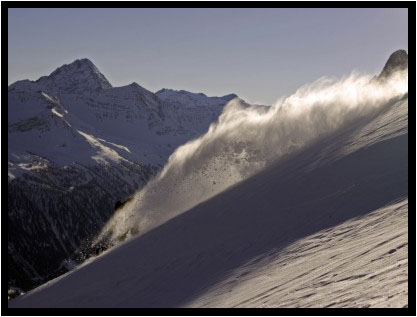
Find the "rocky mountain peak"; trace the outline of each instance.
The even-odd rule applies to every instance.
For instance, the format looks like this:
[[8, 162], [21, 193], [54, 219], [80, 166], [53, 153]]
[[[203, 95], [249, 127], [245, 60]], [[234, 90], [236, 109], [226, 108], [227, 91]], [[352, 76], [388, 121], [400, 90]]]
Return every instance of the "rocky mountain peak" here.
[[92, 62], [86, 58], [78, 59], [69, 64], [66, 64], [58, 68], [48, 76], [44, 76], [35, 81], [38, 83], [45, 86], [47, 90], [55, 92], [56, 91], [71, 93], [81, 90], [91, 90], [112, 88], [111, 84]]
[[391, 54], [384, 67], [380, 75], [379, 74], [379, 78], [385, 78], [390, 76], [395, 72], [399, 70], [403, 70], [408, 68], [408, 55], [406, 51], [404, 50], [398, 50]]

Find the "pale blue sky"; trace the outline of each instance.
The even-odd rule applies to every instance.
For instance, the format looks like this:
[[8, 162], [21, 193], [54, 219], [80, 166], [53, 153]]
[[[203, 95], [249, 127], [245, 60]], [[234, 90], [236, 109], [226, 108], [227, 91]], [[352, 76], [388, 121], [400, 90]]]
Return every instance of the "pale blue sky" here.
[[235, 93], [251, 102], [271, 104], [279, 97], [293, 92], [300, 86], [325, 75], [340, 77], [354, 70], [369, 73], [379, 73], [391, 52], [400, 48], [408, 50], [408, 9], [8, 9], [8, 83], [27, 78], [33, 80], [50, 73], [59, 66], [87, 56], [94, 63], [114, 86], [126, 85], [134, 81], [153, 92], [163, 88], [182, 89], [214, 95]]

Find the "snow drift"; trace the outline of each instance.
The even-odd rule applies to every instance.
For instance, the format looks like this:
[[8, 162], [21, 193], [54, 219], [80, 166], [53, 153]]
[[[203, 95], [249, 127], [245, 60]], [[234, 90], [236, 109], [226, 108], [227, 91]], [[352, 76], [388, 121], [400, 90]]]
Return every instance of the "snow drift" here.
[[289, 97], [281, 98], [272, 107], [256, 106], [250, 105], [237, 98], [227, 104], [217, 122], [212, 124], [206, 134], [178, 148], [170, 157], [168, 162], [161, 172], [142, 189], [135, 194], [132, 200], [121, 209], [117, 211], [98, 237], [96, 243], [105, 241], [112, 245], [132, 235], [144, 233], [264, 169], [284, 159], [291, 159], [291, 155], [326, 137], [356, 126], [361, 122], [375, 117], [408, 92], [408, 71], [402, 71], [394, 74], [384, 81], [365, 75], [354, 74], [338, 80], [325, 77], [311, 84], [302, 87]]

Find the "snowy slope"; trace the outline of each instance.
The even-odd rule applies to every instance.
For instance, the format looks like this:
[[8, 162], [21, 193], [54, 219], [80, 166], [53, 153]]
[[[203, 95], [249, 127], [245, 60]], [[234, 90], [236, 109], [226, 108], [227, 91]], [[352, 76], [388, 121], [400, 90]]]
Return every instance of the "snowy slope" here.
[[[408, 91], [406, 74], [402, 73], [380, 86], [376, 83], [366, 84], [371, 78], [350, 78], [334, 83], [306, 87], [269, 110], [254, 108], [239, 101], [232, 103], [206, 135], [179, 148], [159, 175], [135, 196], [135, 201], [127, 205], [112, 218], [102, 234], [115, 244], [123, 232], [140, 233], [70, 272], [9, 303], [9, 307], [266, 307], [366, 307], [383, 306], [402, 307], [408, 304]], [[222, 155], [229, 154], [238, 155], [232, 160], [222, 161]], [[232, 182], [225, 182], [229, 173], [233, 173]], [[243, 128], [234, 134], [236, 124]], [[170, 187], [174, 194], [167, 196]]]
[[278, 251], [270, 251], [268, 254], [256, 257], [244, 265], [233, 271], [222, 281], [188, 303], [186, 307], [256, 307], [269, 308], [292, 307], [389, 307], [408, 307], [408, 198], [385, 206], [369, 214], [346, 222], [301, 239]]
[[[155, 94], [135, 83], [122, 87], [113, 87], [89, 59], [82, 59], [60, 67], [50, 74], [35, 81], [23, 80], [10, 85], [8, 89], [8, 209], [9, 232], [8, 237], [8, 286], [17, 286], [26, 290], [66, 271], [65, 262], [81, 246], [88, 244], [90, 239], [95, 236], [113, 213], [115, 202], [124, 200], [145, 184], [160, 168], [177, 146], [204, 133], [212, 121], [216, 120], [227, 100], [203, 96], [198, 99], [192, 98], [186, 104], [172, 103], [169, 98], [162, 100]], [[209, 109], [200, 105], [216, 100], [215, 105]]]

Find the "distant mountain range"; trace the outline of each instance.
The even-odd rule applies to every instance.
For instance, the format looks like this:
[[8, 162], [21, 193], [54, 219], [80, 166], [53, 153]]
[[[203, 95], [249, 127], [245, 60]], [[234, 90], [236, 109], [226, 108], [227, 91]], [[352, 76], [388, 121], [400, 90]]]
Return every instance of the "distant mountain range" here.
[[204, 133], [212, 122], [217, 120], [225, 104], [238, 96], [232, 94], [221, 97], [208, 97], [204, 94], [164, 89], [154, 93], [135, 83], [121, 87], [114, 87], [89, 59], [79, 59], [70, 64], [61, 66], [48, 76], [44, 76], [35, 81], [23, 80], [14, 83], [8, 87], [8, 285], [28, 289], [66, 270], [66, 260], [99, 231], [113, 213], [115, 202], [124, 200], [139, 188], [160, 169], [177, 146]]

